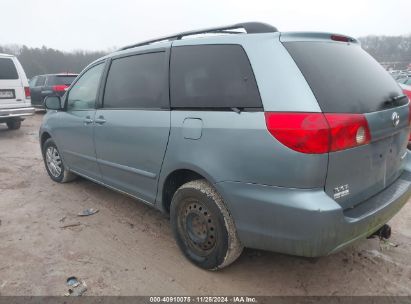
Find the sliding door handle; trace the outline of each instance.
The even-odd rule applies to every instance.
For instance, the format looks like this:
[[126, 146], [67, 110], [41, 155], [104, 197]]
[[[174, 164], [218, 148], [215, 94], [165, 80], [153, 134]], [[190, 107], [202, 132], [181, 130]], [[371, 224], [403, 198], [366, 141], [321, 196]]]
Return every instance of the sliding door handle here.
[[96, 124], [100, 124], [101, 125], [105, 123], [106, 121], [103, 116], [99, 116], [95, 121]]

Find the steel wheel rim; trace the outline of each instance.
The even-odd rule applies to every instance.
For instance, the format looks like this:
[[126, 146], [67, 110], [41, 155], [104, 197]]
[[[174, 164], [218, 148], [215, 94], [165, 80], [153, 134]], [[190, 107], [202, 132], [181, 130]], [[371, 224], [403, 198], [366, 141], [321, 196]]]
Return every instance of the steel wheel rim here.
[[47, 148], [46, 153], [46, 161], [47, 167], [50, 173], [53, 177], [57, 178], [61, 175], [62, 169], [62, 163], [58, 150], [54, 147], [52, 146]]
[[206, 255], [215, 248], [217, 241], [217, 230], [215, 226], [216, 222], [211, 212], [198, 200], [191, 199], [186, 201], [182, 209], [181, 207], [179, 225], [184, 238], [189, 247], [197, 254], [204, 257]]

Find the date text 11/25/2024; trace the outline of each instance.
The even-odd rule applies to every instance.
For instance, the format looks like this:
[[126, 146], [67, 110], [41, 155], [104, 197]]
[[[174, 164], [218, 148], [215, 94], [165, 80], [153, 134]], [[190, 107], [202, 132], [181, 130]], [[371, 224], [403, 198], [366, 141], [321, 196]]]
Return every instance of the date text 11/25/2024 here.
[[225, 296], [198, 296], [194, 297], [186, 296], [161, 296], [157, 297], [150, 297], [149, 302], [152, 303], [208, 303], [259, 303], [255, 297], [241, 296], [233, 296], [229, 297]]

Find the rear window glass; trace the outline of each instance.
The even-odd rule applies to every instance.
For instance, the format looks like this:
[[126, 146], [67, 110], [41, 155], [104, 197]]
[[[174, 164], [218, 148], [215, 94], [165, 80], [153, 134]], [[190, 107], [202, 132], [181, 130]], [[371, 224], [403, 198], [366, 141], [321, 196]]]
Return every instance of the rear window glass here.
[[172, 49], [171, 64], [171, 106], [177, 108], [229, 108], [233, 107], [244, 108], [261, 108], [262, 104], [254, 75], [247, 56], [241, 46], [237, 45], [199, 45], [195, 46], [187, 46], [175, 47]]
[[48, 78], [48, 85], [65, 85], [69, 86], [75, 80], [76, 76], [52, 76]]
[[362, 48], [356, 44], [315, 42], [285, 42], [284, 45], [295, 61], [311, 88], [323, 112], [348, 113], [365, 113], [379, 111], [394, 106], [402, 105], [407, 103], [407, 99], [401, 99], [399, 104], [394, 105], [386, 102], [392, 98], [402, 94], [401, 90], [392, 77], [367, 53]]
[[0, 79], [4, 80], [9, 79], [17, 79], [19, 78], [18, 75], [16, 68], [12, 59], [8, 58], [0, 58]]
[[38, 76], [36, 81], [35, 86], [40, 87], [38, 86], [43, 86], [45, 85], [46, 77], [44, 76]]

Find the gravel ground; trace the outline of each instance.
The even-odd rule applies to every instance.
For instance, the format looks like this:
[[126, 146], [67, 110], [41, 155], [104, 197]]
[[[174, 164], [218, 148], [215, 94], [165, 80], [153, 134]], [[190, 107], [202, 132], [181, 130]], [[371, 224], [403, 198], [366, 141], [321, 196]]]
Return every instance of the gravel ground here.
[[[159, 212], [137, 201], [83, 179], [67, 184], [61, 185], [51, 181], [45, 171], [38, 143], [38, 131], [43, 115], [39, 113], [23, 122], [21, 130], [8, 131], [4, 124], [0, 127], [0, 295], [62, 295], [67, 292], [66, 279], [73, 275], [85, 281], [88, 287], [86, 295], [411, 295], [411, 204], [407, 204], [391, 222], [393, 235], [390, 241], [398, 245], [381, 248], [379, 240], [367, 240], [334, 255], [318, 259], [307, 259], [254, 250], [245, 250], [239, 259], [231, 266], [219, 272], [207, 272], [193, 266], [180, 253], [173, 239], [167, 218]], [[76, 215], [85, 208], [100, 209], [97, 214], [81, 218]], [[60, 228], [72, 224], [77, 226]]]

